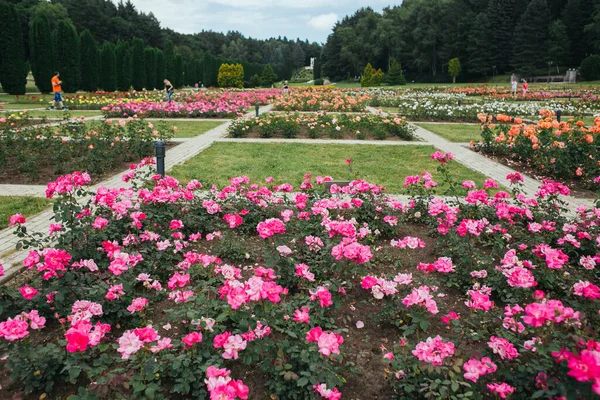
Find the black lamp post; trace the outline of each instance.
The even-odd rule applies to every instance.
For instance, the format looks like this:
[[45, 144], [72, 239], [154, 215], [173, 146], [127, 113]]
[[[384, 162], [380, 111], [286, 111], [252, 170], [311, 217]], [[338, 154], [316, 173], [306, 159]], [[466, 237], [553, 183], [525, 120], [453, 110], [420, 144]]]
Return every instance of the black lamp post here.
[[165, 142], [161, 141], [157, 141], [155, 144], [155, 153], [157, 169], [157, 171], [163, 178], [165, 175], [165, 162], [166, 150], [166, 146]]

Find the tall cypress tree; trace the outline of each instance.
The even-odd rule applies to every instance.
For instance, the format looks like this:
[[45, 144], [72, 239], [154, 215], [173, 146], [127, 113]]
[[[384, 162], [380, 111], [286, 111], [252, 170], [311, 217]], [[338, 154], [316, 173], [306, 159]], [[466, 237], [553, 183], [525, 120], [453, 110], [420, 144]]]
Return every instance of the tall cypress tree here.
[[195, 60], [196, 66], [196, 78], [199, 83], [199, 84], [203, 84], [204, 76], [204, 66], [203, 61], [201, 56], [200, 58], [199, 58]]
[[145, 86], [147, 90], [151, 90], [155, 88], [157, 80], [156, 75], [156, 53], [154, 49], [150, 47], [146, 47], [144, 51], [145, 62], [146, 72], [146, 82]]
[[196, 64], [194, 59], [190, 59], [186, 64], [186, 71], [185, 80], [186, 80], [185, 84], [189, 86], [194, 86], [194, 85], [198, 80], [197, 81], [196, 70]]
[[321, 62], [320, 57], [317, 57], [314, 62], [313, 71], [313, 79], [320, 79], [321, 77]]
[[164, 53], [159, 49], [155, 49], [156, 71], [156, 83], [155, 87], [158, 89], [164, 89], [164, 84], [163, 80], [166, 79], [166, 66]]
[[116, 74], [116, 82], [117, 90], [124, 91], [128, 91], [131, 85], [131, 58], [129, 54], [129, 44], [125, 41], [119, 40], [115, 48]]
[[514, 54], [512, 63], [515, 68], [524, 75], [534, 75], [537, 64], [545, 64], [546, 60], [547, 43], [550, 18], [549, 10], [546, 0], [532, 0], [523, 14], [516, 28], [514, 44]]
[[180, 53], [175, 56], [175, 71], [174, 79], [172, 83], [176, 88], [180, 88], [184, 86], [184, 64], [183, 57]]
[[488, 45], [491, 56], [490, 62], [497, 67], [498, 73], [503, 73], [509, 70], [509, 62], [511, 55], [513, 40], [514, 25], [510, 23], [515, 15], [515, 8], [516, 10], [515, 0], [490, 0], [488, 7], [488, 15], [490, 40]]
[[146, 87], [146, 73], [145, 54], [144, 43], [142, 39], [135, 37], [132, 40], [131, 53], [132, 65], [135, 66], [135, 70], [132, 76], [132, 84], [134, 89], [139, 91]]
[[65, 92], [72, 93], [77, 91], [80, 87], [81, 78], [80, 69], [80, 40], [74, 25], [69, 21], [62, 20], [58, 22], [55, 38], [55, 55], [56, 69], [61, 74], [60, 78], [63, 83], [62, 87]]
[[54, 68], [53, 51], [53, 42], [48, 19], [44, 14], [35, 18], [31, 24], [29, 37], [30, 49], [30, 63], [36, 86], [43, 93], [47, 93], [52, 92], [51, 78], [53, 77]]
[[98, 68], [98, 52], [96, 43], [89, 30], [85, 29], [80, 36], [81, 46], [81, 89], [87, 91], [96, 91], [99, 85]]
[[116, 91], [116, 71], [115, 48], [114, 44], [110, 42], [105, 42], [102, 48], [100, 60], [101, 68], [100, 83], [103, 90], [108, 91]]
[[594, 6], [597, 1], [593, 0], [569, 0], [564, 9], [561, 19], [566, 26], [570, 45], [570, 67], [578, 66], [586, 56], [593, 52], [593, 41], [589, 34], [589, 29], [587, 33], [585, 27], [593, 22], [594, 12]]
[[175, 52], [173, 42], [168, 39], [165, 43], [164, 51], [165, 63], [165, 70], [166, 78], [173, 81], [172, 83], [175, 84], [175, 61], [176, 63], [175, 56]]
[[0, 83], [6, 93], [13, 94], [25, 94], [26, 90], [26, 79], [28, 71], [25, 56], [25, 51], [23, 33], [21, 23], [21, 18], [14, 5], [2, 1], [0, 4], [0, 50], [2, 52], [0, 58]]
[[466, 46], [467, 47], [468, 59], [466, 64], [466, 68], [468, 72], [474, 75], [487, 75], [492, 73], [492, 55], [491, 55], [488, 47], [489, 41], [489, 23], [487, 13], [480, 13], [474, 18], [473, 23], [470, 29], [469, 36], [471, 39]]

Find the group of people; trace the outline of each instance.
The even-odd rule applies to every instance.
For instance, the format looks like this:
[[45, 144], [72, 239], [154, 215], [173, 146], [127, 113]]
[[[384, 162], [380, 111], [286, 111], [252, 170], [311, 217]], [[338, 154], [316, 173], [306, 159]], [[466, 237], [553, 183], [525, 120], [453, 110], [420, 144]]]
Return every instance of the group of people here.
[[[512, 95], [515, 96], [517, 95], [518, 89], [518, 83], [516, 79], [513, 79], [511, 83]], [[522, 79], [522, 94], [525, 96], [527, 93], [528, 88], [528, 84], [526, 79]]]
[[[54, 95], [52, 106], [48, 109], [52, 110], [56, 109], [61, 110], [69, 110], [63, 103], [62, 92], [62, 80], [60, 80], [60, 72], [56, 71], [53, 76], [51, 80], [53, 93]], [[174, 86], [168, 79], [164, 79], [164, 88], [166, 95], [167, 100], [169, 103], [174, 92]], [[195, 82], [195, 89], [200, 91], [200, 84]], [[204, 88], [203, 84], [201, 88]]]

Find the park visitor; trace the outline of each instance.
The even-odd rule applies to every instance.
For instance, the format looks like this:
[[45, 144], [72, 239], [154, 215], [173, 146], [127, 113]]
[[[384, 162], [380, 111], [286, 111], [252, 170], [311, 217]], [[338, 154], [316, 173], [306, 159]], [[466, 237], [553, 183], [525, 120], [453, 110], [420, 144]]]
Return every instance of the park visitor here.
[[527, 93], [528, 88], [528, 84], [526, 80], [524, 78], [522, 87], [523, 95], [525, 96]]
[[284, 93], [287, 93], [289, 91], [289, 87], [287, 79], [284, 83], [283, 90]]
[[169, 102], [171, 101], [171, 97], [174, 92], [174, 90], [173, 86], [169, 80], [168, 79], [164, 79], [165, 91], [166, 91], [167, 101]]
[[518, 85], [518, 83], [516, 79], [513, 79], [511, 83], [512, 87], [512, 95], [515, 96], [517, 95]]
[[68, 108], [63, 106], [63, 101], [61, 93], [62, 91], [62, 82], [59, 78], [60, 74], [57, 70], [51, 80], [54, 96], [53, 103], [50, 109], [53, 110], [57, 108], [63, 110]]

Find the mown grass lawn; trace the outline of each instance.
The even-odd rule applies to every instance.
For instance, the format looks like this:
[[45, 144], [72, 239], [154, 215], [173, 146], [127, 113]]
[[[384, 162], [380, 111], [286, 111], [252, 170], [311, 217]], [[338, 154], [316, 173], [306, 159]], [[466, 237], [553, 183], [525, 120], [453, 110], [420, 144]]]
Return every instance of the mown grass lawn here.
[[166, 120], [169, 126], [176, 126], [177, 130], [174, 138], [190, 138], [201, 135], [223, 124], [225, 122], [215, 121], [172, 121]]
[[458, 142], [460, 143], [474, 141], [479, 141], [481, 138], [481, 130], [479, 124], [436, 124], [418, 123], [417, 125], [442, 137], [452, 142]]
[[[364, 145], [328, 145], [285, 143], [217, 143], [183, 164], [177, 166], [167, 173], [183, 182], [195, 179], [222, 187], [229, 184], [229, 177], [246, 175], [254, 182], [261, 183], [269, 176], [274, 177], [276, 183], [289, 182], [297, 188], [303, 180], [303, 175], [307, 173], [324, 176], [329, 175], [338, 180], [345, 180], [359, 178], [387, 187], [389, 193], [404, 193], [403, 185], [405, 176], [418, 174], [425, 170], [432, 172], [435, 180], [441, 184], [441, 177], [436, 171], [438, 164], [429, 157], [435, 150], [433, 146], [415, 145], [390, 146]], [[461, 181], [469, 179], [482, 186], [485, 176], [452, 161], [450, 165], [454, 176]], [[349, 172], [345, 162], [348, 158], [352, 159], [353, 173]]]
[[0, 229], [5, 229], [8, 225], [8, 218], [17, 213], [23, 214], [26, 218], [42, 211], [50, 205], [51, 201], [44, 198], [30, 197], [4, 196], [0, 196]]
[[[58, 119], [78, 117], [85, 116], [83, 117], [101, 116], [102, 112], [99, 110], [34, 110], [30, 110], [26, 107], [22, 108], [28, 110], [27, 113], [31, 118], [60, 118]], [[17, 114], [21, 113], [20, 111], [0, 110], [0, 114], [6, 115]]]

